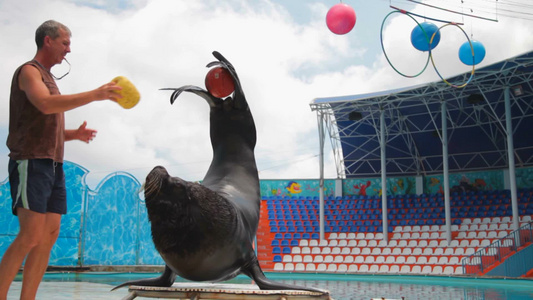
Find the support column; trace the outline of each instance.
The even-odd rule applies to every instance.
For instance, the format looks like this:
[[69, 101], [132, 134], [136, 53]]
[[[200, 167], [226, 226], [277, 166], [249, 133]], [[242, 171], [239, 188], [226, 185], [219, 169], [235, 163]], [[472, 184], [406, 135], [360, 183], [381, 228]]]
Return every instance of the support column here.
[[450, 197], [449, 174], [448, 149], [447, 121], [447, 112], [446, 101], [443, 100], [441, 103], [441, 119], [442, 135], [441, 133], [442, 141], [443, 169], [443, 176], [445, 208], [445, 219], [446, 235], [448, 246], [451, 242], [451, 218]]
[[324, 215], [324, 144], [325, 138], [324, 121], [325, 123], [324, 116], [324, 112], [318, 112], [319, 139], [320, 148], [319, 151], [319, 164], [320, 168], [319, 189], [319, 224], [320, 232], [319, 236], [321, 241], [325, 239], [324, 234], [325, 230], [324, 229], [324, 222], [325, 224]]
[[510, 182], [511, 199], [513, 219], [513, 230], [518, 230], [519, 226], [519, 215], [517, 195], [516, 178], [514, 150], [513, 131], [511, 110], [510, 95], [510, 88], [507, 86], [504, 91], [505, 108], [506, 120], [507, 144], [508, 154], [509, 184]]
[[380, 138], [381, 160], [381, 170], [382, 192], [382, 219], [383, 239], [388, 242], [388, 229], [387, 194], [387, 184], [386, 179], [387, 181], [386, 168], [386, 133], [385, 112], [383, 108], [380, 113]]

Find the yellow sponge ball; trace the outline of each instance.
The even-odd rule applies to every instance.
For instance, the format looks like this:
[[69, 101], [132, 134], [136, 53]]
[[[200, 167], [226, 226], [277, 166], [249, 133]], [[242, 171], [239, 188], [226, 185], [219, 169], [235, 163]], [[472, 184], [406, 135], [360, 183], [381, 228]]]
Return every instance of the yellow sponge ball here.
[[118, 76], [111, 80], [123, 89], [116, 92], [123, 96], [117, 100], [119, 105], [126, 109], [129, 109], [135, 106], [139, 102], [140, 98], [140, 94], [134, 85], [126, 77], [122, 76]]

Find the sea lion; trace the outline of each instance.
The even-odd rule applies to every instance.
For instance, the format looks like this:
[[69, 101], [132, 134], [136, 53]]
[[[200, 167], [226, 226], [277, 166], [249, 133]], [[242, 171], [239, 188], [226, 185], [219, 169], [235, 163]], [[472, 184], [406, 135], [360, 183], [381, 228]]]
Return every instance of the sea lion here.
[[253, 118], [234, 67], [217, 51], [212, 53], [218, 60], [208, 64], [207, 67], [220, 66], [230, 71], [235, 85], [234, 93], [225, 99], [215, 97], [202, 88], [190, 85], [175, 89], [171, 97], [171, 105], [182, 92], [191, 92], [205, 99], [210, 107], [210, 137], [213, 150], [213, 159], [206, 175], [201, 184], [189, 182], [170, 176], [164, 167], [157, 166], [148, 174], [145, 184], [145, 200], [149, 217], [154, 245], [166, 263], [165, 270], [160, 277], [126, 282], [114, 288], [130, 285], [170, 287], [174, 283], [176, 275], [195, 281], [222, 281], [230, 279], [242, 273], [252, 278], [260, 289], [273, 290], [304, 290], [322, 293], [328, 293], [318, 289], [293, 286], [268, 280], [261, 269], [253, 247], [253, 242], [257, 231], [260, 213], [260, 190], [258, 173], [254, 153], [256, 142], [256, 130]]

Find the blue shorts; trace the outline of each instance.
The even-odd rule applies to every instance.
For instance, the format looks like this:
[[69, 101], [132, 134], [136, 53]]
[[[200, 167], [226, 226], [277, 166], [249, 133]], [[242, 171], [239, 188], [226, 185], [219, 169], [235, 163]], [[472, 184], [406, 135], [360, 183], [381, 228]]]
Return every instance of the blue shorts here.
[[66, 214], [67, 209], [65, 179], [62, 163], [56, 163], [50, 159], [41, 159], [19, 160], [17, 161], [10, 159], [8, 167], [11, 192], [13, 202], [12, 209], [13, 214], [17, 215], [17, 207], [21, 207], [35, 212], [42, 213], [48, 212], [62, 214]]

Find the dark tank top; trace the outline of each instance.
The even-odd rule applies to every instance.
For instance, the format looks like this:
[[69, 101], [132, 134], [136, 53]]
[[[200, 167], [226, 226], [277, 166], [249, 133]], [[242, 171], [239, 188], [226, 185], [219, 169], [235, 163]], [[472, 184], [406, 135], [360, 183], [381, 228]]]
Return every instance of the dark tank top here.
[[21, 66], [16, 70], [12, 80], [10, 100], [10, 109], [9, 132], [7, 141], [7, 145], [10, 150], [9, 157], [15, 160], [34, 159], [53, 159], [55, 162], [62, 163], [64, 154], [64, 113], [48, 114], [44, 114], [35, 107], [28, 99], [25, 92], [19, 88], [19, 75], [21, 70], [24, 65], [30, 65], [36, 68], [40, 71], [42, 79], [52, 95], [60, 95], [59, 90], [51, 74], [35, 61], [30, 61]]

